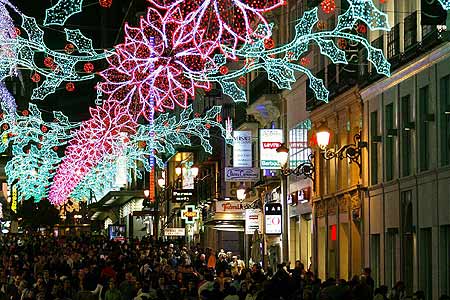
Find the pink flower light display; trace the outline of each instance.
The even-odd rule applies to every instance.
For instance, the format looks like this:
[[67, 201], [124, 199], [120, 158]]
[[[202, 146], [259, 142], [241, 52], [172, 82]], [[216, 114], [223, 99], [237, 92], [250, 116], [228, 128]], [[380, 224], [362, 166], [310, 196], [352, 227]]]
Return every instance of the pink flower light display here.
[[159, 8], [168, 10], [168, 13], [179, 9], [182, 13], [184, 20], [189, 23], [194, 23], [193, 32], [197, 41], [201, 43], [206, 54], [209, 54], [220, 45], [226, 45], [235, 49], [239, 42], [247, 42], [251, 41], [250, 37], [259, 24], [265, 24], [268, 33], [270, 31], [267, 20], [262, 13], [270, 11], [285, 4], [286, 0], [147, 0]]
[[132, 114], [148, 116], [145, 112], [149, 110], [150, 95], [153, 94], [154, 106], [155, 110], [160, 111], [167, 109], [173, 109], [176, 105], [185, 108], [190, 97], [194, 97], [196, 88], [209, 89], [211, 84], [206, 81], [199, 81], [188, 77], [187, 73], [201, 77], [208, 68], [214, 67], [214, 63], [211, 58], [202, 54], [201, 49], [202, 45], [194, 42], [194, 33], [191, 25], [185, 24], [180, 14], [174, 15], [170, 14], [162, 15], [157, 11], [150, 8], [146, 17], [141, 19], [140, 27], [125, 26], [125, 42], [115, 47], [116, 53], [108, 58], [109, 68], [99, 74], [106, 80], [98, 86], [109, 97], [108, 101], [115, 102], [139, 109]]
[[54, 179], [49, 195], [49, 200], [55, 205], [59, 205], [65, 202], [68, 196], [88, 172], [102, 160], [107, 155], [120, 155], [126, 145], [128, 135], [135, 133], [138, 124], [136, 123], [126, 107], [115, 104], [107, 103], [100, 107], [92, 108], [90, 111], [92, 117], [90, 120], [83, 122], [79, 130], [77, 130], [74, 137], [70, 142], [66, 150], [66, 156], [59, 167]]

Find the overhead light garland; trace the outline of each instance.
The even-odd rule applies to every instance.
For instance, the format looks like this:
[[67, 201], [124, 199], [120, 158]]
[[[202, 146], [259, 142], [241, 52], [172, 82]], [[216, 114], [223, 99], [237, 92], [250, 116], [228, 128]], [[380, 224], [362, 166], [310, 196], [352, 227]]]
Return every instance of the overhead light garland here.
[[[11, 144], [17, 157], [7, 170], [11, 182], [22, 181], [21, 193], [36, 199], [47, 194], [50, 201], [58, 206], [71, 197], [81, 199], [93, 190], [98, 194], [110, 184], [117, 167], [118, 157], [126, 156], [128, 168], [135, 168], [135, 161], [141, 161], [147, 170], [151, 169], [153, 157], [157, 165], [163, 165], [163, 156], [174, 155], [177, 146], [190, 146], [193, 138], [202, 145], [206, 152], [211, 152], [210, 129], [216, 127], [223, 137], [229, 137], [229, 128], [223, 128], [218, 118], [221, 107], [215, 107], [205, 113], [204, 117], [194, 115], [188, 101], [194, 98], [196, 89], [208, 90], [213, 82], [222, 87], [223, 92], [237, 102], [246, 101], [245, 78], [251, 71], [262, 70], [267, 71], [268, 79], [282, 89], [289, 89], [296, 80], [295, 72], [302, 72], [308, 76], [311, 88], [319, 100], [327, 101], [329, 93], [322, 80], [313, 74], [305, 61], [310, 44], [317, 43], [321, 52], [334, 63], [348, 64], [345, 52], [336, 45], [337, 40], [361, 44], [367, 51], [368, 57], [378, 73], [390, 76], [390, 66], [380, 49], [374, 48], [365, 38], [354, 31], [355, 26], [364, 26], [371, 30], [389, 30], [387, 15], [378, 10], [370, 0], [349, 0], [349, 9], [339, 17], [335, 29], [326, 29], [319, 26], [318, 8], [307, 11], [295, 26], [295, 38], [285, 45], [276, 45], [272, 36], [272, 25], [262, 15], [286, 3], [281, 0], [255, 0], [250, 2], [238, 0], [149, 0], [156, 8], [150, 8], [138, 27], [125, 26], [125, 42], [114, 47], [114, 51], [96, 53], [91, 41], [78, 30], [65, 29], [67, 44], [63, 52], [52, 51], [44, 43], [44, 32], [37, 24], [35, 19], [21, 14], [23, 34], [0, 39], [0, 46], [11, 45], [11, 55], [0, 58], [0, 80], [8, 76], [12, 67], [18, 65], [34, 70], [33, 81], [41, 84], [34, 90], [32, 99], [43, 99], [64, 82], [68, 91], [76, 91], [74, 83], [94, 78], [92, 61], [107, 59], [110, 66], [99, 74], [106, 80], [98, 85], [98, 106], [90, 109], [91, 119], [76, 125], [78, 129], [68, 132], [66, 127], [62, 138], [55, 140], [56, 132], [52, 124], [23, 126], [25, 138], [7, 133], [4, 148]], [[47, 11], [45, 25], [63, 25], [68, 18], [81, 10], [83, 0], [60, 0]], [[19, 117], [8, 112], [6, 117], [14, 122], [23, 117], [32, 120], [41, 118], [33, 106]], [[176, 107], [184, 109], [178, 117], [163, 112]], [[60, 158], [55, 148], [67, 144], [64, 158]], [[45, 53], [44, 66], [36, 61], [36, 52]], [[137, 120], [144, 116], [150, 124], [141, 126]], [[43, 125], [45, 129], [45, 144], [38, 133]], [[103, 182], [90, 183], [104, 176]], [[41, 186], [33, 193], [29, 187]], [[161, 114], [154, 119], [154, 109]], [[23, 130], [14, 125], [14, 132]], [[10, 130], [7, 124], [3, 124], [5, 131]]]
[[450, 0], [438, 0], [441, 4], [445, 10], [450, 10]]

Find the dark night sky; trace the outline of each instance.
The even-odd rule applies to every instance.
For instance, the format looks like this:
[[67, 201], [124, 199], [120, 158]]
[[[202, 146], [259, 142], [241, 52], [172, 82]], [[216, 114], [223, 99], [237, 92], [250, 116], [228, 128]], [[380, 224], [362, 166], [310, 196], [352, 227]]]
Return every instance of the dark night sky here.
[[[137, 14], [144, 11], [147, 5], [145, 0], [113, 0], [111, 8], [104, 8], [99, 5], [97, 0], [85, 0], [83, 11], [79, 14], [73, 16], [67, 20], [66, 27], [73, 29], [80, 29], [85, 35], [93, 40], [94, 48], [99, 49], [112, 48], [116, 41], [119, 43], [123, 42], [123, 31], [121, 30], [124, 19], [131, 24], [137, 24], [138, 19]], [[79, 83], [75, 83], [76, 89], [73, 93], [65, 91], [65, 83], [58, 89], [56, 93], [48, 96], [42, 101], [35, 101], [41, 110], [46, 111], [60, 110], [67, 115], [74, 121], [81, 121], [89, 118], [88, 107], [93, 106], [96, 96], [95, 85], [101, 78], [97, 76], [95, 80]], [[45, 10], [57, 2], [56, 0], [11, 0], [22, 13], [36, 18], [39, 25], [42, 24], [45, 16]], [[61, 26], [52, 26], [48, 28], [44, 28], [45, 34], [45, 40], [48, 46], [52, 49], [63, 49], [67, 43]], [[34, 83], [30, 80], [31, 72], [24, 70], [22, 73], [23, 80], [25, 87], [25, 95], [21, 96], [17, 94], [15, 96], [20, 109], [27, 108], [31, 93], [31, 88]], [[105, 62], [101, 63], [94, 61], [95, 71], [100, 71], [106, 66]]]

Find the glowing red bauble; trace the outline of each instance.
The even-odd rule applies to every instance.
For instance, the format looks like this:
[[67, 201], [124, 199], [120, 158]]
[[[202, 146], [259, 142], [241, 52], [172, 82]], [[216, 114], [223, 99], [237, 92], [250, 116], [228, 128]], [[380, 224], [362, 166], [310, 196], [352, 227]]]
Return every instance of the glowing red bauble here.
[[29, 111], [28, 110], [24, 110], [23, 112], [22, 110], [22, 115], [24, 116], [28, 116], [29, 115]]
[[75, 50], [75, 48], [73, 44], [69, 43], [65, 45], [64, 51], [68, 54], [72, 54]]
[[110, 8], [112, 4], [112, 0], [99, 0], [99, 5], [104, 8]]
[[275, 44], [273, 40], [274, 39], [268, 38], [264, 40], [264, 45], [266, 49], [273, 49], [275, 46]]
[[367, 29], [366, 25], [362, 24], [360, 24], [357, 26], [357, 30], [358, 32], [363, 34], [367, 33]]
[[47, 58], [44, 58], [44, 66], [48, 67], [49, 68], [53, 68], [54, 66], [54, 62], [53, 58], [49, 57], [45, 57]]
[[228, 74], [229, 70], [228, 67], [224, 66], [222, 66], [219, 68], [219, 72], [223, 75]]
[[40, 82], [41, 78], [40, 74], [36, 73], [35, 73], [31, 76], [31, 80], [36, 83]]
[[89, 62], [89, 63], [84, 64], [83, 68], [86, 73], [92, 73], [94, 69], [94, 65], [93, 64]]
[[59, 147], [58, 149], [58, 146], [54, 146], [53, 149], [54, 151], [58, 151]]
[[336, 8], [335, 0], [323, 0], [321, 3], [321, 7], [324, 13], [329, 14], [333, 12]]
[[5, 124], [2, 125], [2, 129], [4, 130], [8, 130], [9, 129], [9, 125], [5, 123]]
[[300, 59], [300, 64], [303, 66], [308, 66], [310, 63], [310, 58], [306, 57], [304, 57]]
[[21, 29], [18, 27], [14, 27], [14, 29], [16, 37], [21, 35]]
[[339, 48], [341, 49], [345, 49], [347, 46], [347, 41], [345, 39], [341, 38], [339, 39], [338, 39], [337, 43]]
[[41, 131], [45, 133], [48, 131], [48, 128], [44, 125], [41, 126]]
[[66, 84], [66, 90], [69, 92], [73, 92], [75, 90], [75, 86], [74, 83], [70, 82]]
[[245, 86], [247, 84], [247, 80], [245, 76], [241, 76], [237, 81], [238, 84], [242, 86]]
[[211, 127], [212, 126], [208, 123], [206, 123], [205, 126], [206, 129], [210, 129]]
[[216, 120], [216, 121], [220, 123], [221, 121], [222, 123], [222, 116], [221, 115], [217, 115]]

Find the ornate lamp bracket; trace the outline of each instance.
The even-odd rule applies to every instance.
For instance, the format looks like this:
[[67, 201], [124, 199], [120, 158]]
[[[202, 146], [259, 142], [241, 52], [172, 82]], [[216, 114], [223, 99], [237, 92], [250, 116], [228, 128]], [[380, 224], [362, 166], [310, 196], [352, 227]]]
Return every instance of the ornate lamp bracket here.
[[312, 152], [308, 157], [308, 161], [302, 163], [293, 169], [291, 169], [287, 167], [282, 168], [281, 171], [282, 175], [285, 176], [295, 175], [296, 176], [304, 176], [305, 179], [310, 178], [313, 182], [314, 184], [315, 180], [315, 167], [313, 162], [314, 160], [314, 155]]
[[353, 138], [354, 142], [355, 143], [342, 146], [338, 149], [322, 148], [321, 151], [322, 157], [326, 160], [330, 160], [336, 158], [342, 160], [347, 157], [350, 161], [350, 163], [354, 163], [358, 165], [361, 175], [362, 169], [362, 165], [360, 157], [362, 153], [362, 149], [368, 147], [367, 142], [361, 141], [361, 133], [356, 133]]

